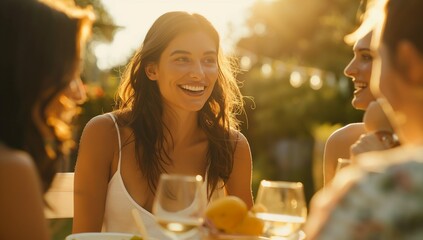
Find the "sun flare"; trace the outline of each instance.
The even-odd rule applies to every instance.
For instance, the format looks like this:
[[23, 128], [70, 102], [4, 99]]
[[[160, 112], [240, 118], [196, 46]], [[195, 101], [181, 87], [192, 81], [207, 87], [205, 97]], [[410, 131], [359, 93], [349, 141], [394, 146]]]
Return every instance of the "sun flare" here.
[[247, 29], [244, 25], [244, 21], [248, 17], [249, 9], [256, 0], [172, 0], [122, 0], [118, 1], [114, 0], [101, 0], [107, 10], [113, 18], [115, 24], [123, 28], [115, 33], [112, 43], [99, 43], [95, 48], [95, 53], [98, 59], [98, 67], [101, 69], [107, 69], [125, 63], [135, 50], [141, 43], [148, 29], [157, 18], [164, 13], [170, 11], [183, 11], [199, 13], [206, 17], [216, 28], [220, 34], [223, 49], [227, 52], [231, 51], [236, 40], [249, 33]]

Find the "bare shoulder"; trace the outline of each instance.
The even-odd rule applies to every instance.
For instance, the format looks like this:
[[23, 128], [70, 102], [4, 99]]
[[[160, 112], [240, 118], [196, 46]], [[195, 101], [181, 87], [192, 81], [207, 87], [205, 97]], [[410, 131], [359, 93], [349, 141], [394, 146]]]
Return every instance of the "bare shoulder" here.
[[41, 182], [38, 172], [31, 156], [25, 152], [9, 148], [1, 144], [0, 149], [0, 212], [3, 219], [8, 219], [0, 224], [1, 239], [49, 239], [49, 235], [46, 224], [44, 220]]
[[114, 142], [114, 139], [118, 138], [117, 137], [116, 130], [114, 122], [110, 116], [109, 114], [103, 114], [95, 117], [90, 120], [85, 126], [82, 134], [81, 143], [86, 139], [89, 139], [90, 143], [93, 140], [98, 143], [99, 140], [102, 143], [106, 143], [111, 141]]
[[41, 191], [38, 187], [39, 178], [37, 170], [32, 158], [29, 154], [23, 151], [12, 149], [1, 145], [0, 150], [0, 182], [5, 184], [0, 184], [1, 191], [5, 191], [7, 189], [11, 186], [24, 186], [28, 188], [33, 188]]
[[345, 126], [339, 129], [332, 133], [326, 142], [325, 147], [324, 154], [324, 158], [326, 163], [335, 165], [337, 158], [350, 158], [350, 146], [356, 142], [359, 138], [361, 134], [365, 133], [364, 123], [353, 123]]
[[107, 180], [111, 175], [111, 166], [112, 166], [115, 154], [119, 150], [118, 135], [114, 122], [110, 115], [111, 114], [103, 114], [93, 118], [86, 124], [81, 137], [79, 145], [77, 162], [75, 170], [76, 176], [80, 177], [84, 173], [91, 177], [95, 174], [101, 176]]
[[114, 127], [114, 123], [112, 119], [108, 113], [106, 114], [104, 114], [93, 117], [91, 120], [89, 120], [85, 127], [85, 130], [92, 130], [90, 129], [97, 130], [106, 130], [110, 128]]
[[236, 130], [232, 130], [231, 135], [234, 140], [235, 138], [234, 153], [234, 157], [235, 163], [236, 165], [238, 161], [243, 162], [248, 162], [248, 165], [250, 165], [252, 158], [251, 151], [249, 143], [247, 139], [241, 132]]
[[11, 173], [11, 175], [19, 175], [19, 173], [27, 173], [32, 171], [36, 168], [31, 157], [29, 154], [23, 151], [12, 149], [5, 146], [1, 146], [0, 149], [0, 171], [3, 173], [0, 175], [4, 176], [3, 174]]
[[360, 135], [365, 133], [365, 130], [364, 123], [360, 122], [358, 123], [352, 123], [345, 126], [337, 130], [330, 135], [327, 141], [327, 144], [339, 143], [344, 142], [353, 143], [358, 139]]
[[236, 130], [232, 129], [234, 130], [231, 130], [231, 138], [234, 139], [236, 149], [240, 148], [241, 149], [248, 149], [248, 152], [250, 148], [248, 140], [240, 131]]
[[249, 209], [253, 205], [252, 190], [251, 191], [252, 168], [253, 166], [252, 157], [249, 144], [247, 139], [241, 132], [236, 130], [232, 130], [231, 135], [235, 140], [236, 143], [234, 155], [233, 171], [232, 171], [226, 187], [227, 191], [229, 195], [234, 195], [240, 197], [246, 203]]

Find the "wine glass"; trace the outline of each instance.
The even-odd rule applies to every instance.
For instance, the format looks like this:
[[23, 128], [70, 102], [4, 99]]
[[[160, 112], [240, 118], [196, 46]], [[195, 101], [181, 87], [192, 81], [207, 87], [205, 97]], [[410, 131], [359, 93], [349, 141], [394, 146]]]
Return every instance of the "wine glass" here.
[[204, 220], [203, 217], [206, 205], [206, 197], [202, 187], [203, 181], [201, 175], [191, 176], [171, 174], [162, 174], [160, 177], [153, 205], [152, 211], [159, 225], [167, 232], [169, 236], [175, 239], [189, 235], [198, 234], [198, 227], [202, 225]]
[[307, 215], [307, 208], [304, 195], [303, 186], [302, 182], [295, 182], [275, 181], [261, 180], [259, 187], [256, 202], [255, 201], [256, 216], [265, 222], [264, 232], [264, 236], [273, 239], [291, 239], [299, 237], [301, 228], [305, 222]]

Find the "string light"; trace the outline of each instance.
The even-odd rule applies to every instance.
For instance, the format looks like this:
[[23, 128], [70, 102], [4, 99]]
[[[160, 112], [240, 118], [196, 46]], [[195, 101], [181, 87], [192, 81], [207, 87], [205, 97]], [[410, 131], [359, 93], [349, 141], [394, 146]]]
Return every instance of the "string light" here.
[[271, 65], [267, 63], [263, 64], [261, 68], [261, 72], [263, 76], [263, 77], [268, 78], [272, 75], [273, 71], [273, 69]]
[[290, 75], [290, 83], [292, 87], [296, 88], [300, 87], [303, 83], [302, 77], [300, 72], [296, 71], [293, 71]]
[[320, 76], [316, 74], [314, 75], [312, 75], [310, 79], [310, 87], [315, 90], [319, 90], [323, 85], [323, 83]]
[[309, 79], [309, 86], [314, 90], [318, 90], [322, 88], [324, 84], [330, 87], [338, 87], [341, 92], [348, 91], [348, 79], [342, 77], [337, 81], [335, 73], [317, 68], [313, 67], [300, 66], [292, 64], [276, 59], [265, 57], [259, 57], [254, 53], [245, 49], [239, 48], [236, 50], [240, 57], [239, 60], [240, 68], [246, 71], [250, 70], [252, 66], [260, 62], [262, 63], [260, 69], [261, 76], [265, 79], [267, 79], [273, 76], [274, 79], [282, 79], [288, 75], [289, 77], [289, 82], [292, 87], [297, 88], [301, 87], [306, 81], [306, 79]]
[[240, 60], [240, 66], [242, 70], [249, 70], [251, 68], [252, 64], [251, 58], [247, 56], [242, 56]]

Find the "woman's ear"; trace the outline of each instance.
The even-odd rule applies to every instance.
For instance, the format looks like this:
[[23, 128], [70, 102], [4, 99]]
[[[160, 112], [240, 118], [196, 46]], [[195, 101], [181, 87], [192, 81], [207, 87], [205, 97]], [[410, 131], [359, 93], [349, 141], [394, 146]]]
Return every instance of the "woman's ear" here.
[[149, 63], [145, 68], [145, 72], [148, 78], [153, 81], [156, 81], [158, 78], [157, 64], [153, 63]]
[[403, 41], [398, 44], [397, 54], [399, 67], [404, 75], [408, 78], [411, 83], [423, 86], [423, 57], [422, 53], [418, 51], [414, 45], [408, 41]]

